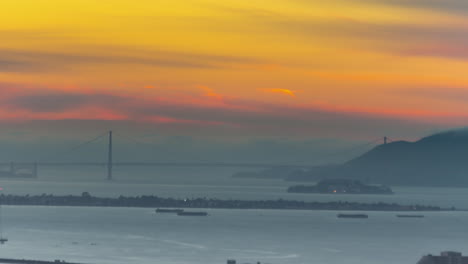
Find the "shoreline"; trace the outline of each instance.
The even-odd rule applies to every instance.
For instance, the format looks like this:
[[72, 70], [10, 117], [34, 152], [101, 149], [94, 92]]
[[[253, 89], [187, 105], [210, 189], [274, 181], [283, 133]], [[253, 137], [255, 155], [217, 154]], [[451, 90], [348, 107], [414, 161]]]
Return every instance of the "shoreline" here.
[[84, 263], [67, 262], [63, 260], [56, 260], [52, 261], [42, 260], [36, 260], [20, 259], [0, 258], [0, 263], [11, 264], [82, 264]]
[[25, 206], [56, 206], [79, 207], [116, 207], [139, 208], [164, 208], [231, 209], [270, 209], [293, 210], [312, 210], [335, 211], [380, 211], [403, 212], [416, 212], [459, 211], [464, 211], [453, 208], [442, 208], [438, 206], [412, 205], [402, 205], [394, 203], [385, 203], [381, 202], [373, 203], [366, 203], [339, 201], [325, 202], [310, 202], [280, 199], [274, 200], [231, 200], [200, 198], [183, 199], [165, 198], [151, 195], [135, 196], [120, 196], [117, 198], [107, 198], [91, 196], [89, 193], [85, 192], [80, 196], [76, 195], [68, 195], [62, 196], [46, 194], [38, 195], [10, 195], [0, 194], [0, 205]]

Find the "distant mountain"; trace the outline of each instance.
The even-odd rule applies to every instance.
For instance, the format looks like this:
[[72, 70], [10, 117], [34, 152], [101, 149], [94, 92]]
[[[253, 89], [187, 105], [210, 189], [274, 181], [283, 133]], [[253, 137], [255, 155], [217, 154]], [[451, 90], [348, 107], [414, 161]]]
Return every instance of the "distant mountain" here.
[[311, 171], [298, 177], [291, 175], [286, 179], [294, 181], [297, 180], [314, 180], [325, 178], [349, 178], [361, 180], [365, 182], [393, 185], [436, 186], [468, 186], [468, 130], [464, 129], [441, 133], [426, 137], [416, 142], [412, 142], [400, 141], [378, 146], [365, 154], [342, 165], [331, 167], [325, 170], [319, 171]]

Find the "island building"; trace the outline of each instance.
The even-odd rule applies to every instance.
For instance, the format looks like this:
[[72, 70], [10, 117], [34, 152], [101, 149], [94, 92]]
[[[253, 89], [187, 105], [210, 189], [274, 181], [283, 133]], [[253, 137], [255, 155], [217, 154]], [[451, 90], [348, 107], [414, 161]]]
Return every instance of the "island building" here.
[[422, 257], [417, 263], [418, 264], [468, 264], [468, 257], [466, 256], [462, 256], [462, 254], [458, 252], [448, 251], [443, 251], [440, 256], [427, 255]]

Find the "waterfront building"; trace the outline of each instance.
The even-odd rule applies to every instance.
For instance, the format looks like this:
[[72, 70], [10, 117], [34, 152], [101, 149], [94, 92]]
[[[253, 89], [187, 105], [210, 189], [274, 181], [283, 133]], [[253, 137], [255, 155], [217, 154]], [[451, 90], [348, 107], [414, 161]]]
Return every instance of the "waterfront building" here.
[[448, 251], [444, 251], [446, 252], [442, 252], [440, 256], [427, 255], [421, 258], [421, 260], [416, 264], [468, 264], [468, 257], [466, 256], [462, 256], [462, 254], [458, 252]]

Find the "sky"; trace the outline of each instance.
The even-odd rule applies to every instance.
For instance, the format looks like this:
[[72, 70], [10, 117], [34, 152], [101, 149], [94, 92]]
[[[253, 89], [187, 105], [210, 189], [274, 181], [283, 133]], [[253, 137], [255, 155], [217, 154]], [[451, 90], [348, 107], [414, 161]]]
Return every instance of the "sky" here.
[[17, 0], [1, 2], [0, 16], [0, 139], [18, 142], [88, 137], [113, 128], [133, 136], [188, 137], [213, 142], [282, 139], [296, 142], [319, 139], [364, 142], [384, 135], [400, 139], [414, 139], [441, 130], [464, 126], [468, 116], [468, 3], [464, 0], [255, 0], [137, 0]]

